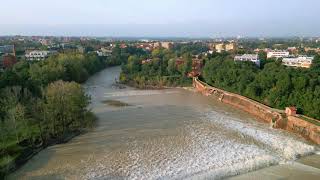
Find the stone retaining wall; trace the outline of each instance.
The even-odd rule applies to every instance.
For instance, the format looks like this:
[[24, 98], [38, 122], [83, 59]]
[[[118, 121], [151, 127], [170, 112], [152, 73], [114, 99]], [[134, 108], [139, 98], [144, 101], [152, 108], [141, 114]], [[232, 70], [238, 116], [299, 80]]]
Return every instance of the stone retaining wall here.
[[318, 144], [320, 144], [320, 127], [313, 124], [295, 116], [291, 116], [287, 117], [284, 110], [280, 110], [269, 107], [253, 100], [240, 95], [228, 92], [211, 86], [201, 81], [194, 77], [193, 81], [193, 85], [196, 90], [206, 96], [214, 96], [222, 102], [233, 106], [250, 114], [251, 114], [267, 123], [270, 123], [272, 127], [285, 129], [299, 134], [309, 139]]
[[292, 116], [287, 117], [286, 130], [298, 133], [307, 138], [318, 144], [320, 144], [320, 126], [318, 126], [302, 119], [298, 117]]

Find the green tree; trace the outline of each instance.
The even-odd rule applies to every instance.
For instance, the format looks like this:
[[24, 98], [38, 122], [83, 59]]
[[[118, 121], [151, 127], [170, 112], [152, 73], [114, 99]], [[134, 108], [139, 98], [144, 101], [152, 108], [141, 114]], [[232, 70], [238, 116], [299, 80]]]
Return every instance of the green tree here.
[[176, 64], [175, 59], [170, 59], [168, 62], [167, 70], [169, 75], [175, 75], [176, 73]]
[[85, 95], [84, 91], [80, 85], [74, 82], [69, 82], [57, 81], [50, 84], [46, 89], [44, 94], [45, 98], [45, 112], [44, 112], [51, 123], [51, 131], [54, 136], [59, 136], [64, 134], [71, 130], [82, 128], [84, 124], [88, 124], [88, 122], [85, 122], [85, 115], [87, 111], [86, 108], [89, 103], [89, 97]]
[[192, 68], [192, 58], [191, 54], [188, 53], [184, 55], [185, 62], [184, 62], [182, 70], [182, 74], [183, 76], [187, 75], [187, 73], [191, 72]]

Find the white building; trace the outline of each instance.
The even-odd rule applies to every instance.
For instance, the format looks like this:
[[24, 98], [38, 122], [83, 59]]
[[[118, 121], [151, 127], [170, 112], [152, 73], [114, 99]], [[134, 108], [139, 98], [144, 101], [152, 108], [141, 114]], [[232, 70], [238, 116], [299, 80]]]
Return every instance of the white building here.
[[292, 67], [296, 67], [309, 68], [311, 67], [314, 57], [300, 56], [299, 57], [295, 57], [285, 58], [282, 60], [282, 64], [286, 66]]
[[99, 49], [101, 50], [96, 51], [96, 52], [98, 56], [103, 57], [111, 56], [112, 52], [112, 50], [110, 49], [104, 48]]
[[235, 56], [234, 61], [248, 61], [253, 62], [258, 66], [260, 67], [260, 61], [258, 55], [259, 54], [243, 54], [245, 55], [241, 55]]
[[25, 56], [27, 60], [32, 61], [36, 60], [37, 61], [43, 60], [49, 57], [49, 55], [56, 53], [52, 51], [44, 51], [38, 50], [34, 50], [32, 51], [31, 51], [27, 53], [26, 54]]
[[267, 58], [284, 58], [289, 56], [290, 55], [289, 51], [280, 51], [276, 50], [274, 51], [269, 51], [267, 54]]

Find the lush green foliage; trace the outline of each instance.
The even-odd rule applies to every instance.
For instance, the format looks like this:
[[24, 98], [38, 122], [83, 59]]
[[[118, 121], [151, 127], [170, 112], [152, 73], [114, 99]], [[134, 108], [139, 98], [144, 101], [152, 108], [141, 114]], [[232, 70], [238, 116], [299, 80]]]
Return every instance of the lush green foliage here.
[[[165, 86], [179, 86], [190, 85], [192, 81], [187, 76], [187, 72], [191, 71], [192, 62], [191, 55], [187, 53], [183, 55], [187, 61], [182, 65], [178, 67], [176, 63], [177, 54], [170, 50], [164, 49], [154, 49], [151, 54], [143, 55], [133, 55], [129, 57], [127, 63], [122, 66], [122, 72], [120, 77], [120, 81], [140, 88], [153, 87], [159, 88]], [[147, 59], [151, 59], [151, 61], [146, 63], [142, 63], [142, 61]]]
[[105, 67], [108, 63], [94, 55], [70, 54], [60, 54], [60, 55], [52, 57], [44, 61], [32, 63], [25, 62], [21, 62], [17, 64], [11, 69], [6, 70], [1, 76], [0, 81], [0, 142], [0, 161], [4, 164], [11, 160], [15, 160], [26, 149], [32, 149], [39, 146], [42, 147], [53, 141], [62, 140], [70, 133], [78, 132], [83, 128], [88, 127], [93, 121], [94, 116], [86, 108], [89, 103], [89, 97], [87, 96], [79, 83], [84, 82], [89, 76]]
[[280, 61], [268, 61], [261, 70], [249, 62], [235, 62], [231, 59], [227, 57], [219, 57], [213, 58], [207, 61], [203, 71], [203, 78], [207, 83], [220, 88], [249, 97], [272, 107], [283, 109], [288, 106], [296, 106], [301, 113], [315, 118], [320, 119], [320, 67], [320, 58], [318, 55], [314, 61], [313, 67], [311, 69], [293, 68], [283, 66]]
[[182, 55], [187, 53], [191, 53], [192, 55], [196, 55], [200, 54], [209, 50], [207, 46], [205, 44], [201, 43], [189, 43], [185, 44], [174, 44], [172, 51], [174, 51], [179, 55], [177, 56]]

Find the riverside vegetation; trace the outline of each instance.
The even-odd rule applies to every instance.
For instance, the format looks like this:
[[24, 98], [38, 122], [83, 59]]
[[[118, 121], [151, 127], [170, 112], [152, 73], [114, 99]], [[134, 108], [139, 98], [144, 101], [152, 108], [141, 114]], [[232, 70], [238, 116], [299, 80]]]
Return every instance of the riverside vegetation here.
[[79, 83], [83, 82], [92, 74], [98, 71], [105, 66], [103, 62], [93, 55], [67, 54], [62, 54], [41, 62], [30, 63], [23, 61], [17, 64], [11, 69], [6, 70], [1, 76], [0, 83], [0, 113], [1, 117], [0, 122], [0, 165], [2, 176], [6, 173], [22, 163], [40, 149], [54, 143], [62, 142], [68, 137], [78, 133], [85, 128], [90, 126], [95, 118], [93, 114], [86, 108], [90, 100]]
[[202, 76], [204, 81], [209, 84], [222, 89], [245, 96], [272, 107], [280, 109], [290, 106], [297, 106], [299, 113], [318, 119], [320, 119], [320, 71], [320, 57], [316, 55], [311, 69], [285, 67], [287, 66], [281, 65], [281, 60], [264, 60], [261, 68], [256, 67], [253, 63], [247, 62], [234, 62], [233, 59], [227, 56], [221, 56], [213, 57], [206, 61]]
[[[166, 86], [188, 86], [192, 85], [192, 79], [186, 76], [192, 69], [192, 57], [208, 50], [203, 44], [191, 44], [176, 45], [171, 49], [156, 49], [150, 52], [134, 47], [123, 48], [115, 47], [110, 57], [100, 58], [93, 54], [83, 54], [67, 53], [54, 56], [44, 61], [32, 63], [24, 61], [20, 62], [13, 67], [0, 74], [0, 177], [22, 163], [40, 149], [54, 143], [63, 142], [69, 137], [78, 133], [91, 126], [95, 118], [87, 107], [91, 98], [87, 96], [79, 83], [85, 82], [89, 76], [108, 66], [123, 64], [120, 76], [120, 82], [132, 85], [139, 88], [160, 88]], [[209, 84], [228, 91], [243, 95], [272, 107], [283, 109], [284, 107], [293, 105], [297, 106], [300, 113], [320, 119], [320, 75], [320, 57], [316, 56], [311, 69], [290, 68], [281, 65], [281, 60], [265, 60], [265, 55], [259, 54], [263, 61], [260, 69], [250, 62], [234, 62], [230, 53], [215, 53], [211, 55], [201, 57], [205, 64], [200, 78]], [[185, 62], [177, 67], [176, 60], [180, 56]], [[140, 63], [147, 59], [152, 59], [147, 63]]]
[[[138, 88], [161, 88], [165, 86], [170, 86], [174, 87], [179, 86], [190, 86], [193, 80], [187, 77], [187, 73], [192, 70], [192, 55], [195, 55], [207, 50], [207, 47], [201, 44], [191, 44], [193, 43], [183, 45], [179, 44], [175, 45], [172, 49], [155, 49], [150, 53], [146, 52], [141, 54], [136, 54], [129, 57], [127, 63], [122, 65], [122, 72], [120, 76], [120, 81]], [[182, 65], [177, 67], [176, 64], [176, 60], [179, 56], [184, 58], [186, 62]], [[141, 61], [147, 59], [151, 59], [151, 61], [142, 65]]]
[[18, 166], [22, 164], [40, 150], [45, 147], [52, 144], [64, 142], [73, 136], [82, 132], [92, 125], [95, 119], [93, 113], [86, 108], [90, 102], [90, 97], [85, 94], [84, 90], [79, 83], [85, 82], [89, 76], [108, 66], [119, 65], [126, 61], [131, 52], [131, 48], [121, 49], [117, 46], [110, 57], [102, 58], [90, 53], [86, 54], [68, 53], [56, 55], [44, 61], [34, 62], [21, 61], [12, 68], [8, 69], [0, 74], [0, 179], [7, 173], [13, 170]]
[[[281, 59], [266, 59], [266, 54], [259, 53], [260, 59], [262, 60], [260, 68], [249, 62], [233, 62], [233, 54], [225, 52], [223, 53], [216, 53], [203, 57], [204, 65], [200, 79], [213, 86], [235, 93], [248, 97], [271, 107], [282, 109], [289, 106], [297, 106], [299, 114], [300, 113], [320, 120], [320, 56], [316, 55], [311, 69], [285, 67], [281, 63]], [[130, 56], [126, 64], [122, 65], [122, 72], [120, 77], [120, 81], [140, 88], [171, 86], [186, 86], [191, 85], [191, 78], [188, 78], [186, 74], [191, 71], [192, 61], [190, 56], [199, 54], [207, 50], [200, 45], [194, 44], [181, 45], [181, 44], [169, 50], [165, 49], [157, 49], [148, 54], [142, 54]], [[186, 62], [181, 66], [176, 66], [175, 61], [181, 55]], [[143, 64], [140, 62], [145, 59], [152, 59], [151, 62]]]

